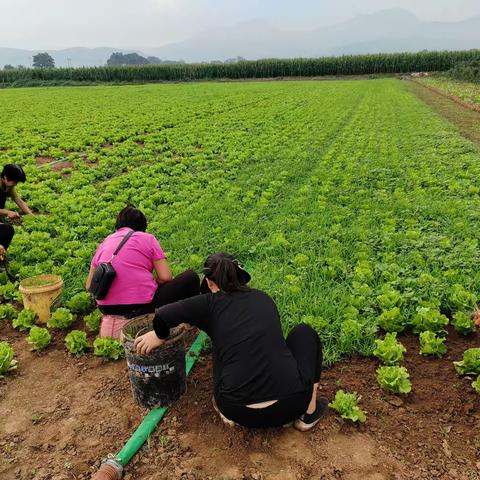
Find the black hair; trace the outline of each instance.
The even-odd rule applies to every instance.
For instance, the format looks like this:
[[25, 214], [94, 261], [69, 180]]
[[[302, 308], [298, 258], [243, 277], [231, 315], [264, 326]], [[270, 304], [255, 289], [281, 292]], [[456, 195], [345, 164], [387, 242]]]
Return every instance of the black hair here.
[[0, 174], [2, 178], [6, 178], [10, 181], [20, 182], [24, 183], [26, 180], [26, 176], [22, 167], [16, 164], [6, 164], [3, 168], [2, 172]]
[[126, 227], [130, 228], [135, 231], [140, 231], [145, 232], [147, 228], [147, 221], [145, 215], [138, 209], [131, 205], [129, 205], [122, 209], [117, 216], [116, 220], [115, 229], [117, 230]]
[[210, 256], [205, 260], [203, 272], [206, 278], [215, 282], [221, 291], [227, 293], [231, 293], [235, 291], [247, 291], [251, 289], [246, 285], [250, 279], [250, 275], [245, 271], [233, 256], [225, 253], [217, 253]]

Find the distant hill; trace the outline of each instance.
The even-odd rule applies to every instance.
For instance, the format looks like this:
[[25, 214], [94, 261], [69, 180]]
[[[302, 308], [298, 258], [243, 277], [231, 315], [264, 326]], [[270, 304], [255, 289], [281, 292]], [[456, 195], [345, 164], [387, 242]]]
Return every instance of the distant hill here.
[[187, 61], [222, 60], [237, 55], [250, 59], [273, 57], [311, 57], [359, 53], [400, 52], [405, 51], [469, 49], [480, 48], [480, 15], [461, 22], [444, 23], [438, 22], [427, 22], [420, 20], [413, 14], [403, 9], [389, 9], [369, 15], [358, 15], [349, 21], [309, 31], [282, 31], [261, 19], [239, 24], [230, 28], [224, 27], [193, 36], [188, 40], [154, 49], [144, 49], [150, 54], [163, 58], [181, 58]]
[[[110, 48], [71, 48], [64, 50], [47, 50], [55, 60], [57, 66], [88, 66], [103, 65], [113, 52], [138, 53], [143, 56], [152, 55], [164, 60], [182, 60], [193, 62], [224, 60], [239, 56], [249, 59], [269, 58], [310, 57], [350, 54], [431, 50], [459, 50], [480, 48], [480, 15], [461, 22], [426, 22], [419, 19], [409, 11], [401, 9], [388, 9], [369, 15], [359, 15], [348, 21], [331, 26], [307, 31], [288, 31], [274, 27], [266, 19], [257, 19], [232, 26], [221, 26], [193, 36], [187, 40], [155, 48], [122, 49]], [[30, 66], [31, 56], [43, 50], [34, 51], [0, 48], [0, 67], [7, 64]]]

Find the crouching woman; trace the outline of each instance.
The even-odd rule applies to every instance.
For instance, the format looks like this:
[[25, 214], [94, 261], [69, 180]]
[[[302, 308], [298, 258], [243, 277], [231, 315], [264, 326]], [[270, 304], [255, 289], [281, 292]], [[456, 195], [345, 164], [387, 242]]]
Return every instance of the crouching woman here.
[[[104, 316], [105, 323], [111, 326], [101, 330], [101, 335], [106, 335], [117, 337], [123, 322], [115, 323], [114, 316], [119, 316], [127, 319], [152, 312], [160, 306], [199, 294], [200, 280], [197, 274], [193, 270], [188, 270], [174, 278], [165, 255], [158, 241], [153, 234], [146, 233], [147, 221], [144, 213], [132, 206], [127, 206], [118, 214], [115, 227], [116, 231], [105, 239], [99, 246], [91, 262], [91, 267], [86, 283], [87, 291], [89, 288], [96, 269], [100, 263], [110, 261], [117, 273], [104, 299], [97, 301], [98, 307]], [[130, 236], [112, 260], [112, 255], [126, 235]], [[105, 333], [109, 329], [113, 331]]]
[[294, 421], [295, 427], [302, 431], [309, 430], [318, 422], [327, 409], [327, 399], [316, 396], [320, 377], [322, 358], [321, 344], [317, 333], [304, 323], [294, 327], [285, 340], [283, 336], [278, 311], [272, 299], [263, 292], [248, 287], [250, 276], [233, 257], [227, 254], [220, 253], [209, 256], [204, 265], [204, 278], [201, 289], [207, 293], [161, 307], [156, 311], [153, 323], [154, 330], [136, 338], [135, 345], [139, 354], [147, 354], [153, 349], [159, 347], [168, 336], [170, 328], [186, 323], [196, 326], [207, 333], [212, 340], [213, 354], [214, 399], [217, 408], [224, 418], [241, 425], [254, 428], [280, 426]]

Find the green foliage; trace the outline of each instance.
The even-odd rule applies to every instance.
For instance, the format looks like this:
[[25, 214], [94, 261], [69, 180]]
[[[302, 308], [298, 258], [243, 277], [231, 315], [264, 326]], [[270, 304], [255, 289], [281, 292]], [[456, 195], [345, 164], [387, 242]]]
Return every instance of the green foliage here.
[[[355, 55], [346, 55], [334, 57], [283, 59], [265, 59], [253, 61], [242, 61], [234, 63], [210, 64], [187, 64], [111, 66], [90, 68], [54, 68], [54, 60], [46, 53], [40, 53], [34, 56], [34, 69], [26, 69], [0, 70], [0, 83], [11, 83], [21, 80], [109, 82], [182, 81], [208, 79], [224, 79], [265, 78], [293, 76], [356, 75], [363, 75], [385, 73], [402, 73], [422, 71], [446, 71], [463, 61], [478, 61], [480, 56], [477, 50], [465, 51], [402, 53]], [[131, 61], [123, 58], [121, 62]], [[134, 59], [138, 63], [140, 59]]]
[[13, 359], [14, 355], [14, 350], [5, 340], [0, 343], [0, 378], [3, 378], [4, 374], [16, 368], [17, 368], [17, 361]]
[[431, 356], [441, 357], [447, 352], [447, 348], [445, 344], [445, 337], [438, 337], [435, 332], [429, 331], [425, 331], [419, 334], [420, 348], [420, 352], [422, 355]]
[[438, 309], [427, 307], [417, 307], [417, 313], [413, 316], [414, 332], [419, 333], [427, 331], [438, 333], [444, 332], [444, 327], [448, 325], [449, 321], [447, 317], [439, 312]]
[[[29, 181], [18, 186], [21, 195], [40, 215], [26, 216], [9, 249], [11, 270], [22, 279], [47, 272], [63, 276], [65, 300], [83, 290], [91, 259], [100, 242], [113, 231], [116, 215], [128, 202], [140, 207], [149, 220], [149, 227], [167, 253], [174, 275], [194, 266], [199, 272], [204, 257], [220, 248], [249, 264], [253, 285], [275, 298], [285, 334], [305, 316], [321, 335], [327, 366], [355, 352], [372, 354], [378, 325], [391, 332], [409, 329], [418, 307], [451, 313], [448, 303], [455, 285], [476, 294], [480, 279], [476, 266], [479, 252], [478, 205], [480, 158], [477, 150], [420, 103], [397, 79], [380, 79], [374, 82], [295, 82], [295, 88], [286, 83], [190, 83], [186, 85], [147, 84], [120, 89], [104, 86], [92, 88], [0, 89], [0, 117], [2, 121], [0, 161], [22, 161]], [[123, 71], [128, 82], [138, 69], [94, 70], [107, 82]], [[243, 75], [251, 65], [237, 64], [227, 72]], [[71, 70], [73, 82], [91, 73], [88, 69]], [[263, 76], [268, 68], [288, 65], [274, 62], [258, 65]], [[37, 69], [35, 80], [42, 81], [55, 73]], [[299, 61], [294, 68], [317, 68], [316, 62]], [[157, 71], [146, 67], [139, 70], [153, 81]], [[197, 71], [184, 67], [194, 80]], [[337, 58], [333, 63], [348, 62], [349, 58]], [[201, 66], [208, 71], [225, 67]], [[344, 123], [353, 115], [357, 121]], [[86, 116], [93, 121], [78, 121]]]
[[13, 301], [11, 300], [20, 301], [21, 299], [21, 295], [18, 290], [18, 285], [10, 282], [7, 283], [3, 285], [0, 285], [0, 296], [4, 298], [7, 301]]
[[400, 307], [402, 304], [402, 297], [400, 293], [391, 287], [387, 286], [382, 294], [377, 297], [378, 304], [383, 310], [387, 310], [392, 309], [395, 307]]
[[41, 350], [50, 344], [51, 336], [47, 328], [37, 327], [39, 326], [33, 326], [30, 330], [29, 334], [27, 338], [27, 342], [32, 346], [31, 350]]
[[87, 292], [80, 292], [73, 296], [67, 303], [67, 307], [72, 313], [77, 314], [86, 314], [93, 304], [91, 295]]
[[480, 394], [480, 374], [476, 380], [477, 381], [472, 382], [472, 387], [476, 393]]
[[475, 321], [471, 317], [471, 315], [459, 311], [455, 313], [453, 317], [452, 324], [457, 332], [463, 335], [468, 335], [476, 331]]
[[384, 389], [394, 393], [407, 394], [411, 391], [411, 383], [409, 379], [409, 375], [405, 367], [393, 366], [381, 366], [377, 371], [377, 380], [380, 386]]
[[15, 318], [18, 314], [17, 310], [10, 304], [8, 303], [6, 304], [0, 305], [0, 319], [4, 319], [11, 320]]
[[82, 331], [76, 330], [72, 330], [65, 338], [65, 343], [69, 351], [73, 354], [77, 356], [84, 354], [89, 345], [88, 344], [86, 333]]
[[382, 341], [379, 339], [375, 340], [376, 348], [373, 353], [375, 356], [381, 360], [383, 364], [388, 365], [395, 365], [399, 363], [403, 360], [403, 355], [406, 351], [406, 349], [401, 343], [397, 341], [396, 336], [397, 335], [394, 331], [393, 333], [387, 333]]
[[476, 60], [457, 63], [448, 73], [449, 76], [457, 80], [480, 83], [480, 60]]
[[14, 328], [17, 328], [22, 331], [27, 330], [34, 326], [36, 321], [37, 315], [33, 310], [29, 309], [24, 309], [18, 313], [17, 317], [13, 320], [12, 324]]
[[453, 362], [456, 370], [458, 374], [463, 375], [480, 375], [480, 348], [470, 348], [465, 351], [462, 360]]
[[89, 330], [93, 332], [98, 332], [100, 328], [101, 318], [102, 318], [102, 314], [99, 309], [95, 309], [93, 312], [88, 315], [84, 316], [84, 321]]
[[450, 293], [448, 300], [448, 305], [452, 311], [456, 311], [460, 310], [465, 311], [473, 311], [475, 307], [477, 298], [476, 295], [466, 290], [462, 285], [458, 284], [454, 284]]
[[53, 312], [47, 324], [48, 328], [59, 329], [65, 329], [71, 326], [74, 321], [74, 317], [70, 310], [66, 308], [60, 307]]
[[346, 393], [342, 390], [338, 390], [336, 393], [335, 398], [333, 402], [329, 403], [329, 406], [340, 414], [342, 418], [350, 420], [354, 422], [358, 422], [363, 423], [366, 421], [366, 413], [358, 406], [358, 402], [361, 400], [361, 396], [359, 396], [356, 392], [350, 393]]
[[404, 331], [407, 327], [407, 323], [405, 319], [401, 313], [400, 308], [396, 307], [391, 308], [391, 309], [383, 311], [378, 318], [378, 323], [383, 330], [387, 332], [395, 332], [399, 333]]
[[123, 357], [125, 353], [122, 345], [119, 341], [115, 340], [110, 337], [102, 337], [96, 339], [93, 344], [94, 348], [94, 355], [103, 357], [107, 359], [113, 360], [117, 360]]

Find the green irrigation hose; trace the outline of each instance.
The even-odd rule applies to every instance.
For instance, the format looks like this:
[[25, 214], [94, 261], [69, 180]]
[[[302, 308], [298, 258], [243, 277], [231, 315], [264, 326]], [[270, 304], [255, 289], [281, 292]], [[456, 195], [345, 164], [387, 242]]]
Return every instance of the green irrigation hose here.
[[[160, 408], [156, 409], [152, 409], [146, 416], [140, 425], [124, 446], [111, 461], [124, 467], [139, 450], [167, 412], [167, 408]], [[195, 362], [198, 358], [201, 352], [207, 336], [204, 332], [200, 332], [196, 339], [190, 348], [186, 355], [186, 374], [188, 375]]]

